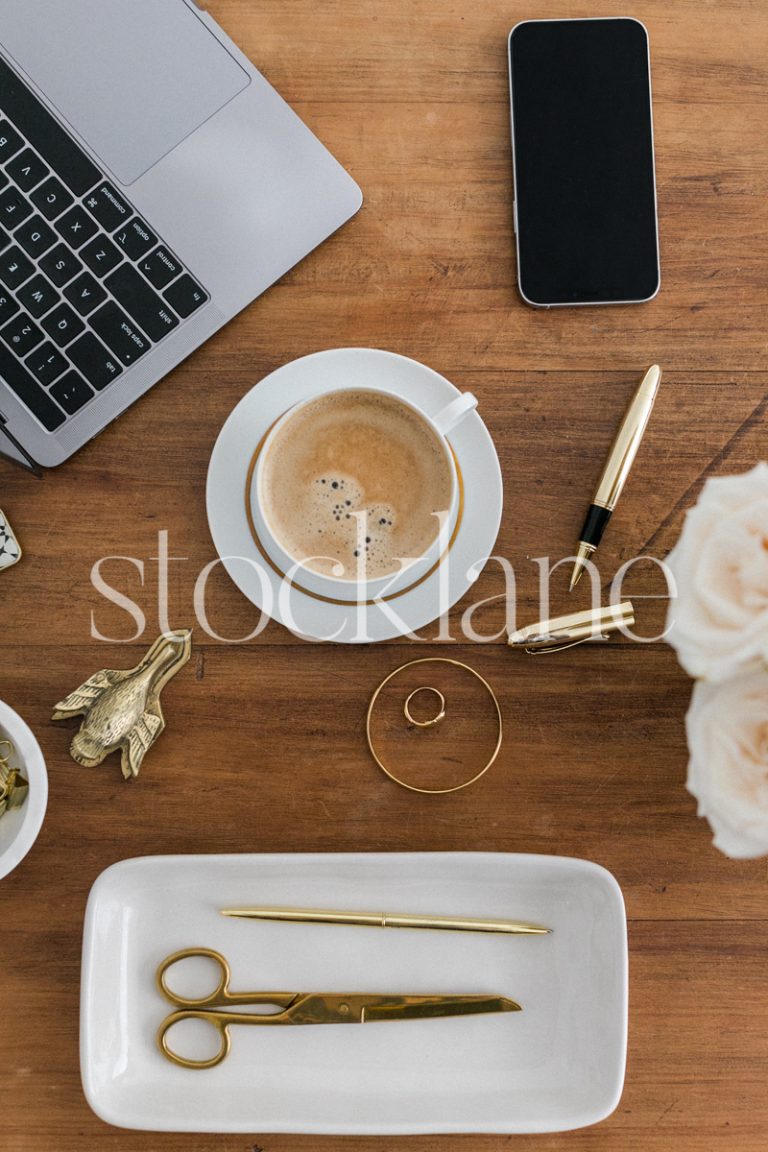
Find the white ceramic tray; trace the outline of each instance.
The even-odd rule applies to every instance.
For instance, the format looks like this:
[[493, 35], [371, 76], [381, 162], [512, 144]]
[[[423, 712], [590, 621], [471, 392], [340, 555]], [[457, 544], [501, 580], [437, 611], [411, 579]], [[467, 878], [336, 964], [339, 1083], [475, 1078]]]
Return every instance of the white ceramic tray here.
[[[86, 1097], [97, 1115], [114, 1126], [163, 1131], [380, 1134], [458, 1132], [528, 1133], [565, 1130], [600, 1121], [616, 1108], [622, 1089], [626, 1048], [627, 986], [626, 922], [621, 891], [611, 874], [592, 862], [547, 856], [480, 853], [410, 853], [406, 854], [230, 855], [145, 857], [121, 862], [106, 870], [93, 886], [86, 913], [81, 994], [81, 1071]], [[489, 993], [513, 997], [523, 1005], [522, 1013], [339, 1027], [233, 1028], [231, 1056], [214, 1070], [190, 1071], [168, 1063], [155, 1046], [155, 1030], [170, 1008], [155, 988], [155, 968], [169, 953], [192, 945], [216, 948], [231, 961], [233, 989], [410, 993]], [[217, 914], [220, 906], [263, 904], [529, 919], [553, 927], [553, 935], [526, 937], [231, 920]]]

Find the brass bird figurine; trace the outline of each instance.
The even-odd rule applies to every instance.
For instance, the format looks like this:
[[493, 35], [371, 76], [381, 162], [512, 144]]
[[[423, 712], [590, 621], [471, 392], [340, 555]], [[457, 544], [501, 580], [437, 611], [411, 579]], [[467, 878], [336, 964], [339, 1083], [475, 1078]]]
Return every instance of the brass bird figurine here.
[[75, 762], [87, 767], [96, 766], [118, 748], [122, 751], [122, 772], [125, 779], [137, 776], [145, 755], [166, 726], [159, 699], [162, 689], [190, 658], [192, 632], [188, 628], [162, 635], [151, 647], [142, 661], [135, 667], [126, 671], [104, 669], [95, 674], [55, 707], [52, 720], [62, 720], [81, 715], [85, 718], [71, 744], [70, 753]]

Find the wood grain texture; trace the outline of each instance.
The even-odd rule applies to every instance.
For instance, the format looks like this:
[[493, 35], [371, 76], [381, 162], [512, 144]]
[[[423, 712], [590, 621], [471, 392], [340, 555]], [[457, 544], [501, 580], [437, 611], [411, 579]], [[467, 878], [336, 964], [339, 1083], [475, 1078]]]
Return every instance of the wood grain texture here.
[[[643, 307], [536, 311], [523, 307], [515, 292], [505, 40], [510, 25], [528, 16], [616, 15], [615, 4], [553, 0], [541, 11], [490, 0], [325, 0], [209, 0], [212, 13], [360, 182], [367, 198], [361, 213], [74, 459], [41, 483], [0, 465], [0, 501], [26, 550], [24, 561], [0, 578], [0, 696], [23, 714], [40, 737], [51, 773], [49, 810], [39, 841], [25, 862], [0, 885], [0, 1051], [3, 1152], [113, 1152], [324, 1152], [342, 1142], [314, 1137], [154, 1135], [111, 1130], [90, 1114], [78, 1074], [79, 951], [86, 894], [99, 872], [119, 858], [156, 852], [483, 849], [571, 854], [595, 859], [615, 873], [624, 890], [630, 924], [631, 1010], [627, 1081], [620, 1107], [604, 1124], [574, 1133], [509, 1140], [493, 1137], [345, 1139], [348, 1152], [490, 1152], [497, 1149], [596, 1152], [764, 1152], [767, 1128], [766, 861], [735, 863], [717, 854], [684, 786], [686, 761], [683, 719], [691, 686], [664, 645], [615, 644], [535, 662], [509, 654], [501, 643], [450, 645], [495, 685], [508, 731], [498, 764], [474, 790], [436, 799], [408, 794], [384, 779], [366, 755], [361, 723], [369, 694], [387, 670], [435, 648], [409, 641], [351, 650], [301, 643], [273, 623], [247, 645], [198, 640], [191, 664], [164, 693], [168, 728], [134, 786], [124, 786], [116, 764], [88, 772], [68, 759], [69, 731], [49, 721], [52, 704], [98, 667], [134, 664], [145, 644], [104, 644], [90, 638], [91, 618], [110, 637], [130, 637], [132, 623], [91, 588], [90, 567], [101, 555], [134, 556], [146, 561], [144, 585], [124, 560], [105, 567], [147, 613], [147, 642], [157, 630], [157, 532], [167, 530], [173, 557], [169, 580], [170, 623], [191, 623], [194, 576], [213, 556], [203, 508], [206, 462], [223, 419], [248, 388], [286, 360], [326, 347], [369, 344], [415, 356], [475, 393], [499, 451], [507, 492], [497, 553], [516, 565], [519, 622], [530, 622], [538, 606], [536, 557], [568, 554], [617, 421], [642, 370], [655, 360], [665, 368], [663, 389], [635, 471], [601, 550], [605, 579], [637, 553], [666, 554], [706, 476], [746, 469], [765, 454], [768, 189], [768, 8], [750, 0], [639, 0], [633, 9], [651, 36], [663, 281], [659, 298]], [[258, 616], [220, 571], [211, 578], [208, 606], [212, 626], [229, 638], [248, 635]], [[626, 578], [644, 636], [662, 630], [665, 587], [649, 562]], [[489, 636], [504, 626], [502, 569], [491, 563], [472, 596], [497, 597], [480, 619]], [[553, 604], [568, 606], [564, 578], [553, 582]]]

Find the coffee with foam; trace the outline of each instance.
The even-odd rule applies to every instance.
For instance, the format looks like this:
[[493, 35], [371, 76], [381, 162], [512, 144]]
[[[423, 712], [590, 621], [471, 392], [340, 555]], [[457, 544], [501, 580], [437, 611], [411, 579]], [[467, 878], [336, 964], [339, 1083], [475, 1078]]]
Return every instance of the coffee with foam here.
[[260, 494], [262, 511], [277, 541], [287, 553], [316, 573], [346, 580], [375, 579], [398, 572], [403, 562], [423, 556], [435, 540], [452, 501], [453, 473], [441, 440], [425, 420], [395, 397], [360, 389], [331, 392], [304, 405], [278, 429], [268, 447], [263, 464]]

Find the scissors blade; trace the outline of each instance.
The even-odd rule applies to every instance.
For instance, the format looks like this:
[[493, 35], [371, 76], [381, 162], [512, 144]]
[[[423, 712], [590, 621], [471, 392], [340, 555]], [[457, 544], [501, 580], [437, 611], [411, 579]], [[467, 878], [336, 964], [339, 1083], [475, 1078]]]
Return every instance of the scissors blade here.
[[520, 1011], [521, 1005], [505, 997], [482, 995], [436, 995], [428, 996], [316, 994], [302, 996], [281, 1015], [283, 1022], [290, 1024], [344, 1024], [443, 1017], [449, 1016]]
[[508, 998], [497, 996], [472, 996], [448, 995], [444, 996], [404, 997], [401, 1003], [376, 1002], [374, 999], [364, 1010], [361, 1023], [391, 1020], [422, 1019], [463, 1015], [522, 1011], [521, 1005]]

